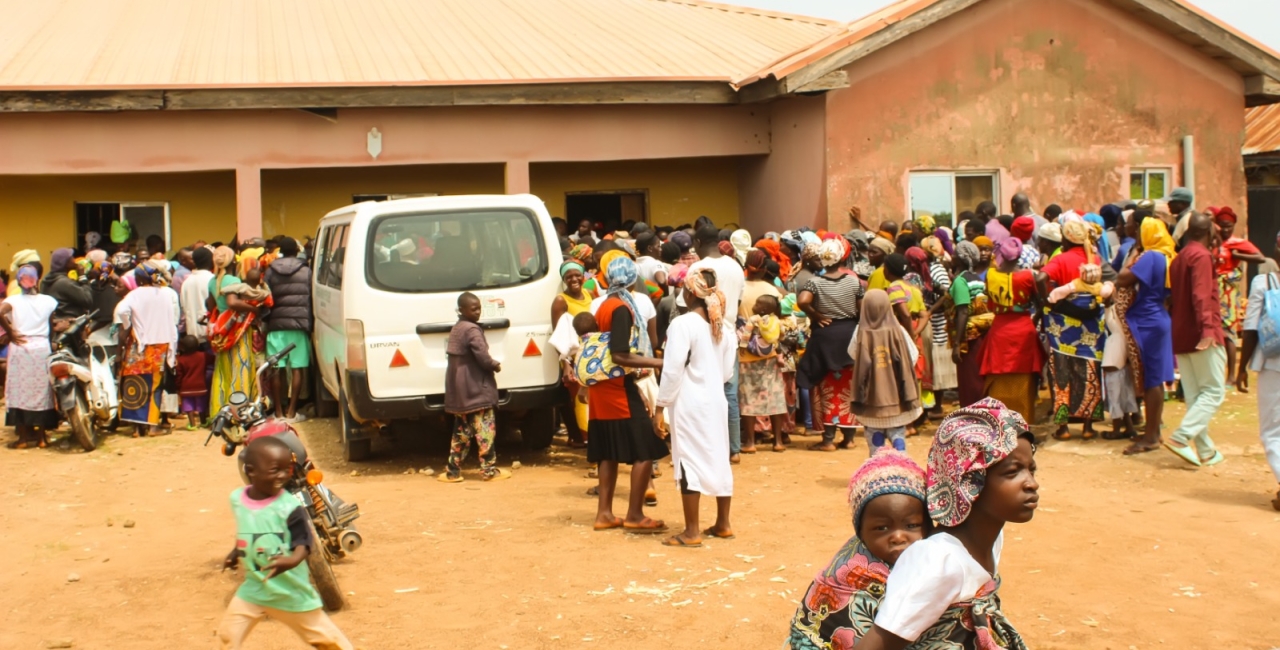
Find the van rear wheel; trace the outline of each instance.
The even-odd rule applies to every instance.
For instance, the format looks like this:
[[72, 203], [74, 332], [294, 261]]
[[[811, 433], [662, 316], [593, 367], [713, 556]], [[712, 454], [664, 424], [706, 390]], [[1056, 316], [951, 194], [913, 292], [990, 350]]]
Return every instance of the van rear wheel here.
[[357, 462], [366, 460], [371, 456], [372, 448], [372, 440], [364, 435], [363, 427], [351, 416], [347, 403], [344, 390], [340, 388], [337, 405], [340, 417], [340, 431], [342, 438], [345, 459], [349, 462]]
[[527, 412], [520, 427], [521, 437], [525, 447], [532, 450], [543, 450], [550, 446], [556, 432], [556, 414], [554, 408], [545, 408], [541, 409], [532, 409]]

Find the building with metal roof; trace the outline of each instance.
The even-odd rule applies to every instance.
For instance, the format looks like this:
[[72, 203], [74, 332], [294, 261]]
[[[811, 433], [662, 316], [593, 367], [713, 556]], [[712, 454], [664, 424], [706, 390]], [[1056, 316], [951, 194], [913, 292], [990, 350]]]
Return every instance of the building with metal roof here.
[[1020, 190], [1037, 202], [1086, 207], [1192, 184], [1203, 203], [1244, 203], [1245, 182], [1239, 159], [1244, 129], [1242, 108], [1280, 100], [1280, 58], [1182, 0], [903, 0], [850, 24], [694, 0], [53, 0], [0, 2], [0, 198], [24, 220], [0, 231], [0, 252], [63, 246], [123, 216], [175, 246], [199, 239], [311, 233], [320, 214], [354, 200], [410, 194], [533, 192], [557, 215], [614, 225], [629, 218], [676, 226], [702, 215], [762, 232], [803, 225], [847, 229], [851, 207], [870, 222], [928, 213], [951, 216], [989, 198], [1003, 205]]

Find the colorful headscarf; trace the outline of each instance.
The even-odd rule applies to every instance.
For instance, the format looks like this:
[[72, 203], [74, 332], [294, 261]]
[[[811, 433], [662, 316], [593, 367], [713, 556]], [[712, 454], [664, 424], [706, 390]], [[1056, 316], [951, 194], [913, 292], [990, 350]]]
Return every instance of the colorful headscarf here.
[[811, 230], [804, 230], [799, 233], [799, 235], [806, 244], [811, 243], [821, 244], [821, 236]]
[[1171, 286], [1171, 277], [1170, 272], [1173, 262], [1176, 257], [1176, 247], [1173, 239], [1168, 230], [1167, 226], [1159, 219], [1152, 217], [1147, 217], [1140, 223], [1140, 237], [1143, 249], [1147, 251], [1154, 251], [1165, 256], [1166, 260], [1166, 287]]
[[1091, 239], [1095, 244], [1097, 252], [1103, 260], [1108, 260], [1112, 258], [1109, 243], [1104, 235], [1106, 228], [1105, 221], [1102, 216], [1094, 213], [1088, 213], [1082, 216], [1092, 231]]
[[27, 295], [34, 295], [38, 293], [38, 288], [40, 273], [36, 266], [29, 264], [24, 264], [17, 269], [16, 276], [16, 282], [22, 294]]
[[[642, 320], [630, 289], [640, 279], [637, 264], [620, 251], [616, 251], [621, 255], [611, 258], [609, 252], [600, 260], [606, 270], [604, 274], [607, 280], [607, 296], [616, 297], [624, 303], [631, 313], [633, 321], [633, 326], [638, 332], [639, 350], [646, 356], [652, 356], [652, 350], [647, 333], [647, 328]], [[604, 258], [609, 258], [607, 263]]]
[[1019, 260], [1022, 250], [1022, 242], [1014, 237], [1009, 237], [1002, 240], [995, 248], [995, 257], [998, 264], [1013, 260], [1014, 261]]
[[849, 485], [848, 502], [853, 513], [855, 531], [860, 530], [861, 518], [866, 506], [877, 497], [890, 494], [902, 494], [916, 498], [927, 504], [925, 472], [915, 461], [905, 454], [888, 447], [883, 447], [880, 451], [864, 462], [852, 476]]
[[585, 274], [585, 269], [584, 265], [575, 260], [568, 260], [563, 262], [559, 270], [560, 277], [563, 279], [566, 274], [570, 271], [575, 270], [581, 273]]
[[1033, 219], [1029, 216], [1026, 215], [1015, 218], [1009, 231], [1012, 236], [1023, 242], [1029, 241], [1034, 233], [1035, 223]]
[[846, 243], [841, 239], [828, 239], [819, 244], [818, 251], [818, 257], [820, 264], [824, 267], [831, 267], [840, 263], [846, 256]]
[[1092, 228], [1081, 216], [1075, 216], [1064, 221], [1062, 225], [1063, 240], [1081, 246], [1085, 251], [1088, 263], [1094, 263], [1092, 240]]
[[904, 255], [912, 271], [919, 275], [922, 288], [928, 291], [932, 291], [932, 282], [931, 275], [929, 271], [929, 263], [927, 254], [923, 249], [917, 246], [913, 246], [908, 248]]
[[879, 250], [886, 255], [892, 254], [897, 250], [894, 244], [891, 240], [881, 236], [876, 236], [870, 243], [870, 247]]
[[1228, 206], [1219, 208], [1211, 207], [1206, 210], [1213, 216], [1214, 221], [1223, 222], [1234, 224], [1238, 223], [1238, 217], [1232, 208]]
[[695, 272], [687, 275], [684, 282], [685, 289], [697, 297], [705, 301], [713, 339], [718, 343], [722, 339], [723, 329], [725, 298], [722, 292], [717, 288], [709, 287], [702, 272]]
[[993, 218], [986, 223], [985, 230], [985, 235], [994, 242], [997, 243], [1011, 236], [1009, 232], [998, 220]]
[[736, 253], [732, 244], [727, 241], [721, 241], [717, 243], [717, 249], [722, 255], [736, 259]]
[[932, 215], [924, 214], [915, 219], [915, 226], [919, 236], [931, 236], [936, 228], [936, 220]]
[[777, 241], [769, 239], [762, 239], [756, 243], [756, 248], [765, 251], [771, 259], [778, 263], [780, 271], [780, 277], [785, 280], [789, 280], [792, 275], [792, 263], [790, 258], [782, 252], [780, 245]]
[[942, 259], [946, 253], [939, 238], [935, 236], [930, 236], [925, 238], [919, 243], [919, 247], [927, 253], [935, 258]]
[[974, 503], [985, 485], [987, 469], [1009, 456], [1016, 448], [1019, 438], [1033, 439], [1026, 422], [1019, 414], [993, 398], [985, 399], [951, 413], [939, 424], [928, 458], [927, 485], [927, 503], [931, 518], [939, 525], [950, 527], [958, 525], [967, 519]]
[[[626, 252], [620, 249], [613, 249], [604, 253], [599, 260], [599, 269], [608, 269], [610, 265], [614, 260], [623, 258], [630, 259]], [[607, 289], [612, 283], [608, 276], [608, 272], [602, 272], [597, 274], [595, 279], [597, 283], [602, 288]]]
[[994, 243], [988, 236], [983, 235], [975, 238], [973, 242], [979, 249], [983, 248], [994, 249]]
[[578, 243], [570, 248], [568, 252], [569, 256], [585, 264], [592, 257], [593, 249], [589, 246], [582, 243]]
[[801, 259], [806, 262], [815, 262], [821, 265], [820, 250], [820, 243], [810, 242], [805, 244], [801, 252]]
[[952, 240], [952, 235], [949, 229], [945, 227], [939, 227], [934, 231], [934, 236], [939, 240], [947, 254], [953, 256], [955, 255], [955, 251], [954, 244]]
[[746, 255], [752, 249], [752, 239], [750, 233], [744, 229], [738, 229], [732, 233], [729, 240], [734, 251], [734, 255], [741, 264], [745, 264]]

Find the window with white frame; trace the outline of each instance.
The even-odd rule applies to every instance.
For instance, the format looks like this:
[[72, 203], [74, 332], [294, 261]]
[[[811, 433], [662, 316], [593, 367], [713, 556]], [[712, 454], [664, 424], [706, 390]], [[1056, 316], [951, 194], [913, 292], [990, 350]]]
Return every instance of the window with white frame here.
[[910, 173], [909, 211], [912, 219], [928, 214], [934, 217], [938, 225], [953, 227], [955, 215], [959, 212], [973, 209], [982, 201], [995, 201], [995, 197], [999, 196], [998, 179], [995, 171], [923, 171]]
[[1165, 197], [1171, 188], [1170, 183], [1173, 172], [1168, 168], [1135, 168], [1130, 170], [1130, 186], [1129, 197], [1133, 200], [1139, 200], [1148, 199], [1157, 200]]

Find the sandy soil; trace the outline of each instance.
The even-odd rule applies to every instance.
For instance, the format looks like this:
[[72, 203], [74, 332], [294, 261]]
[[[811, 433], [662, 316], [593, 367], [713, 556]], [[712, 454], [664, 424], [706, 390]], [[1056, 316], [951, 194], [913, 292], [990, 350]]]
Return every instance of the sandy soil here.
[[[656, 538], [590, 531], [594, 509], [582, 455], [562, 448], [517, 456], [524, 465], [510, 481], [488, 485], [474, 479], [452, 486], [404, 470], [444, 464], [441, 456], [403, 450], [382, 450], [376, 461], [349, 466], [340, 459], [334, 420], [317, 420], [301, 425], [332, 489], [361, 505], [365, 547], [335, 568], [351, 605], [334, 618], [360, 648], [667, 648], [779, 648], [796, 605], [813, 575], [852, 532], [844, 500], [846, 480], [867, 453], [861, 441], [853, 451], [760, 453], [738, 467], [734, 541], [710, 541], [701, 549], [664, 549]], [[1118, 442], [1047, 443], [1039, 453], [1042, 506], [1033, 523], [1006, 529], [1002, 593], [1008, 614], [1033, 648], [1272, 648], [1280, 645], [1279, 515], [1267, 502], [1276, 487], [1257, 444], [1254, 397], [1232, 393], [1215, 423], [1215, 435], [1229, 461], [1214, 469], [1194, 471], [1166, 452], [1123, 458]], [[49, 641], [72, 640], [75, 648], [216, 648], [213, 632], [239, 577], [218, 570], [234, 534], [226, 496], [239, 483], [234, 463], [202, 443], [204, 433], [183, 433], [141, 440], [113, 437], [97, 452], [0, 450], [0, 538], [8, 557], [0, 577], [5, 612], [0, 621], [0, 648], [43, 648]], [[286, 628], [267, 622], [251, 638], [255, 648], [301, 648]], [[681, 515], [669, 471], [659, 482], [661, 502], [653, 514], [675, 525]], [[911, 439], [911, 454], [923, 461], [928, 439]], [[518, 458], [510, 444], [499, 452], [503, 466]], [[1169, 421], [1177, 423], [1182, 405], [1172, 405]]]

